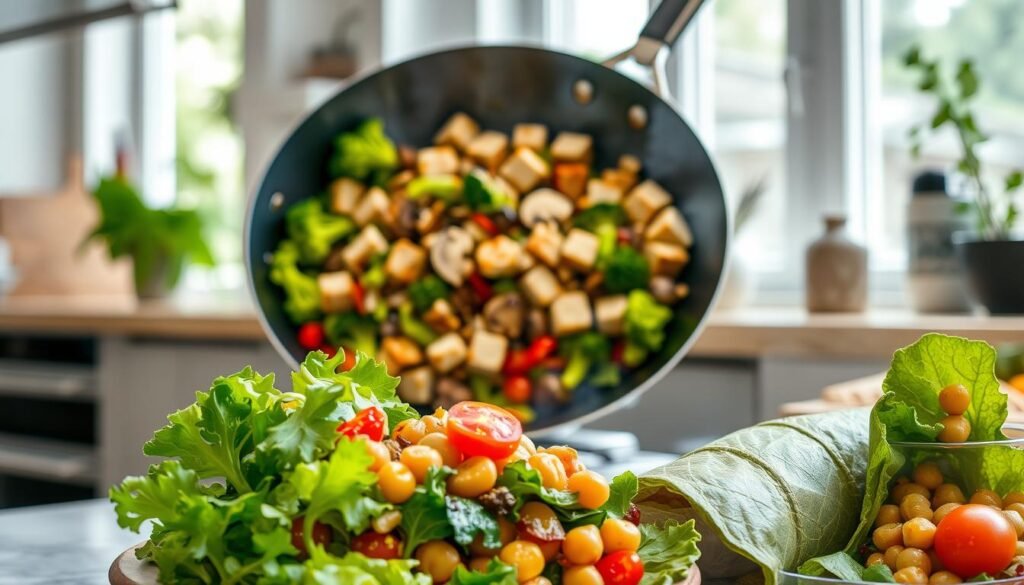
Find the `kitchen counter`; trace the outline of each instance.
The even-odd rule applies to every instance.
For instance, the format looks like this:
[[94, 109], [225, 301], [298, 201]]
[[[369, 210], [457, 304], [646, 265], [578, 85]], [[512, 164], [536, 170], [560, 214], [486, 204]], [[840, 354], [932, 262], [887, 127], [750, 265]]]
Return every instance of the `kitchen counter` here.
[[[692, 356], [754, 359], [767, 356], [803, 357], [888, 358], [895, 349], [911, 343], [926, 332], [936, 331], [986, 340], [993, 344], [1024, 343], [1024, 316], [992, 317], [977, 315], [920, 315], [904, 310], [875, 310], [862, 314], [809, 314], [801, 308], [779, 307], [759, 307], [748, 309], [715, 312], [691, 352]], [[63, 333], [101, 336], [106, 335], [220, 341], [263, 341], [265, 337], [247, 293], [243, 291], [232, 295], [213, 295], [209, 297], [139, 302], [132, 298], [114, 297], [13, 297], [0, 301], [0, 331]]]

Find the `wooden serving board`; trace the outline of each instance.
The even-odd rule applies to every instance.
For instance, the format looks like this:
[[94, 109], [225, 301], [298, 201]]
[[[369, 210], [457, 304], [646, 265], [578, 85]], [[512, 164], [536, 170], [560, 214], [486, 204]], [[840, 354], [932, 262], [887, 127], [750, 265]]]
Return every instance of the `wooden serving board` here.
[[[112, 564], [108, 574], [111, 585], [159, 585], [157, 569], [152, 563], [138, 560], [135, 556], [135, 550], [143, 545], [139, 544], [123, 552]], [[690, 570], [686, 580], [676, 585], [701, 585], [701, 576], [698, 567], [694, 566]]]

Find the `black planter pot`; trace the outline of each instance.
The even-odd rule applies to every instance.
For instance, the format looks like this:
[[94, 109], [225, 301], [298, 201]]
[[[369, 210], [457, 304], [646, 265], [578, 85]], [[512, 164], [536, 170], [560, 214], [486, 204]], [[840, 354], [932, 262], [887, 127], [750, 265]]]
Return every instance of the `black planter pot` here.
[[1024, 240], [981, 241], [967, 239], [956, 243], [956, 251], [973, 297], [980, 304], [986, 307], [991, 314], [1024, 314]]

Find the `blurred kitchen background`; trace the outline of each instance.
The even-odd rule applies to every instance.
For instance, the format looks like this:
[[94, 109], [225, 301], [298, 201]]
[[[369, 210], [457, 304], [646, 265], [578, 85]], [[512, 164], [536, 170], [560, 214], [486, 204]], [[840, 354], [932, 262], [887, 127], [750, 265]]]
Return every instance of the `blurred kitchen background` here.
[[[472, 43], [532, 43], [599, 59], [632, 45], [652, 5], [645, 0], [0, 0], [0, 285], [6, 296], [0, 303], [0, 508], [102, 495], [113, 481], [146, 468], [140, 445], [171, 411], [185, 405], [215, 377], [251, 364], [261, 371], [288, 371], [264, 337], [249, 299], [242, 253], [245, 201], [281, 140], [307, 112], [362, 72], [440, 47]], [[1018, 0], [710, 0], [670, 57], [669, 72], [678, 107], [710, 149], [737, 217], [731, 272], [718, 309], [684, 363], [634, 406], [589, 426], [632, 434], [598, 434], [592, 447], [606, 456], [636, 460], [649, 452], [680, 453], [735, 429], [785, 413], [871, 402], [892, 351], [933, 329], [991, 341], [1004, 351], [999, 373], [1010, 382], [1021, 371], [1013, 344], [1024, 342], [1024, 316], [987, 314], [1024, 312], [1021, 262], [1004, 271], [1010, 304], [961, 292], [975, 265], [958, 261], [950, 233], [973, 227], [971, 216], [955, 214], [972, 195], [959, 136], [950, 123], [931, 133], [938, 101], [906, 54], [913, 47], [940, 63], [945, 83], [964, 83], [961, 59], [968, 58], [981, 90], [971, 97], [972, 122], [990, 138], [977, 149], [995, 191], [1014, 191], [1003, 178], [1024, 163], [1024, 4]], [[149, 208], [195, 209], [215, 264], [188, 263], [174, 291], [162, 299], [137, 300], [130, 259], [109, 260], [102, 241], [83, 242], [100, 219], [92, 193], [101, 178], [119, 171], [132, 179]], [[827, 296], [829, 274], [808, 276], [804, 257], [809, 244], [824, 234], [824, 216], [845, 218], [845, 238], [834, 232], [826, 244], [867, 256], [866, 272], [841, 285], [867, 291], [844, 307], [814, 305], [811, 297]]]

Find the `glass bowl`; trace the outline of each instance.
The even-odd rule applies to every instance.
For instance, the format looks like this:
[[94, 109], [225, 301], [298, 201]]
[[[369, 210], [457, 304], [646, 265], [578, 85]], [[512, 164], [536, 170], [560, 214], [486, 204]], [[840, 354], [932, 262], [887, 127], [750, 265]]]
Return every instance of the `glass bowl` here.
[[[808, 576], [786, 571], [780, 571], [776, 577], [776, 585], [832, 585], [847, 584], [870, 585], [880, 585], [877, 583], [871, 583], [860, 581], [850, 581], [834, 578]], [[1024, 585], [1024, 577], [1010, 577], [991, 581], [979, 582], [988, 585]]]

